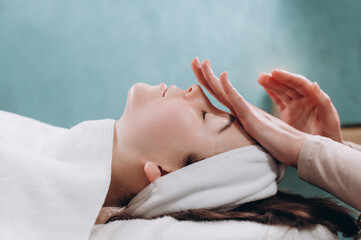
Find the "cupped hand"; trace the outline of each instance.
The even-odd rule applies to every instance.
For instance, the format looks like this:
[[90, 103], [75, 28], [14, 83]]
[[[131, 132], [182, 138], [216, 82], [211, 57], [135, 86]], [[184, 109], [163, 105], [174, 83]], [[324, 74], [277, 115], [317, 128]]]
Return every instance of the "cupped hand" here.
[[282, 70], [273, 70], [271, 74], [261, 73], [257, 81], [263, 86], [270, 97], [280, 110], [282, 120], [299, 130], [309, 134], [325, 136], [334, 140], [342, 143], [339, 116], [328, 95], [321, 90], [317, 83], [313, 83], [303, 76], [295, 74]]

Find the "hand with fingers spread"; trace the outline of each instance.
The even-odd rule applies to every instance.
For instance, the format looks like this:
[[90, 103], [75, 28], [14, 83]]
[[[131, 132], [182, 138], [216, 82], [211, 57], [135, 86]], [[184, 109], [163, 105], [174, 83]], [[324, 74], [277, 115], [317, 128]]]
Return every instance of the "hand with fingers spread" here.
[[281, 116], [282, 120], [301, 131], [315, 135], [321, 135], [342, 143], [339, 116], [328, 95], [321, 90], [316, 82], [313, 83], [303, 76], [291, 73], [281, 70], [273, 70], [271, 74], [261, 73], [257, 81], [263, 86], [270, 97], [278, 107], [281, 112]]
[[197, 58], [192, 61], [192, 68], [198, 80], [216, 99], [229, 108], [243, 126], [246, 132], [252, 136], [257, 141], [274, 157], [287, 165], [297, 167], [298, 156], [301, 148], [305, 140], [309, 135], [298, 130], [290, 126], [286, 123], [261, 110], [245, 101], [235, 88], [233, 88], [229, 80], [226, 72], [221, 73], [220, 78], [218, 78], [214, 75], [210, 66], [209, 60], [205, 61], [201, 64]]

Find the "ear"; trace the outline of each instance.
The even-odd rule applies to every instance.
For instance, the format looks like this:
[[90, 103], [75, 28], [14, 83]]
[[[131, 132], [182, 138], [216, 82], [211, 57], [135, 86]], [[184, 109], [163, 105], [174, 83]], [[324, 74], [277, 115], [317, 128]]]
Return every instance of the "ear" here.
[[144, 166], [144, 171], [147, 177], [150, 182], [153, 182], [162, 176], [168, 174], [169, 172], [163, 170], [160, 166], [155, 163], [151, 162], [146, 162]]

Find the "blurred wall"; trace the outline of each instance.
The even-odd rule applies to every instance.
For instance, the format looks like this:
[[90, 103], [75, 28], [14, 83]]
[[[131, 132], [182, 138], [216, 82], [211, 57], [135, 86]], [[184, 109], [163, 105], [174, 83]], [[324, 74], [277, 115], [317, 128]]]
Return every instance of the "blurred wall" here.
[[[197, 0], [172, 1], [160, 0], [119, 1], [35, 0], [22, 1], [16, 0], [0, 0], [0, 109], [31, 117], [57, 126], [70, 127], [84, 120], [107, 118], [119, 118], [124, 108], [129, 87], [136, 82], [144, 82], [153, 85], [163, 82], [169, 85], [174, 84], [183, 89], [196, 82], [190, 67], [190, 61], [197, 56], [201, 59], [210, 58], [216, 74], [226, 69], [235, 86], [247, 100], [266, 110], [270, 110], [270, 101], [256, 80], [260, 72], [280, 68], [299, 73], [320, 84], [321, 88], [331, 96], [344, 124], [361, 123], [361, 13], [361, 1], [313, 0], [294, 1], [284, 0], [215, 1]], [[295, 170], [290, 170], [283, 185], [305, 194], [326, 194], [298, 180]], [[226, 109], [212, 99], [213, 104], [222, 109]]]

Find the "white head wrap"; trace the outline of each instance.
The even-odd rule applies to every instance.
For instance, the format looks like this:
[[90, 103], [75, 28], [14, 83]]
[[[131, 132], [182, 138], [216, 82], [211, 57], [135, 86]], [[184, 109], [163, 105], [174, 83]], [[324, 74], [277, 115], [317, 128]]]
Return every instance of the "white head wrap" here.
[[278, 163], [258, 145], [250, 145], [225, 152], [187, 166], [164, 176], [158, 179], [149, 185], [134, 197], [125, 209], [126, 212], [135, 216], [152, 217], [167, 213], [178, 212], [184, 210], [205, 208], [223, 211], [230, 210], [242, 204], [270, 197], [276, 194], [277, 190], [277, 184], [283, 177], [285, 170], [285, 166]]

